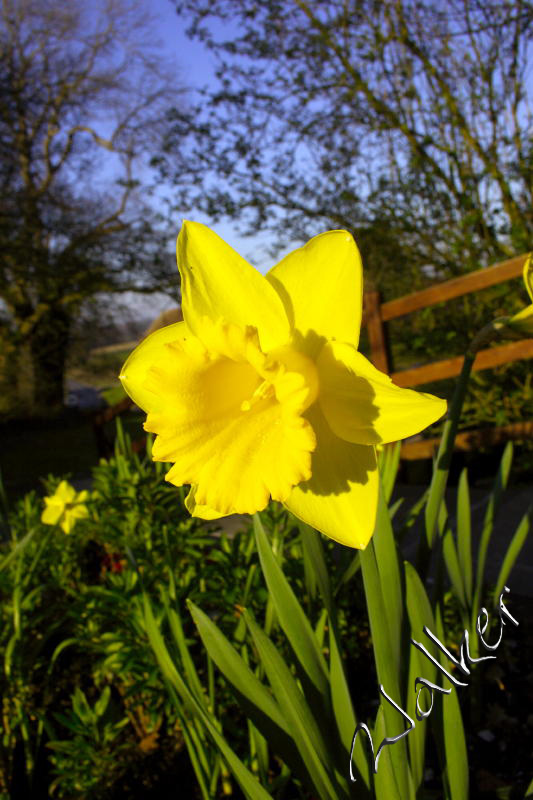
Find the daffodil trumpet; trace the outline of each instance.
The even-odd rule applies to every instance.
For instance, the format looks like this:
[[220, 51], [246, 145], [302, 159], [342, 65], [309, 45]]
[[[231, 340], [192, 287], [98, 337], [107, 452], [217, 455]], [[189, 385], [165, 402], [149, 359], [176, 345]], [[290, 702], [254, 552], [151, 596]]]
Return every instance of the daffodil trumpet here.
[[156, 460], [173, 463], [165, 479], [176, 485], [191, 484], [186, 505], [192, 515], [210, 520], [236, 513], [252, 513], [264, 509], [271, 498], [281, 502], [300, 519], [341, 544], [364, 549], [374, 531], [379, 485], [375, 446], [411, 436], [439, 419], [446, 411], [445, 401], [431, 395], [395, 386], [388, 376], [378, 371], [357, 349], [362, 316], [363, 285], [361, 260], [355, 241], [347, 231], [337, 230], [321, 234], [288, 255], [263, 276], [205, 225], [186, 221], [178, 237], [177, 256], [181, 280], [183, 321], [163, 328], [148, 336], [128, 358], [119, 376], [126, 391], [147, 416], [145, 430], [156, 434], [151, 456]]

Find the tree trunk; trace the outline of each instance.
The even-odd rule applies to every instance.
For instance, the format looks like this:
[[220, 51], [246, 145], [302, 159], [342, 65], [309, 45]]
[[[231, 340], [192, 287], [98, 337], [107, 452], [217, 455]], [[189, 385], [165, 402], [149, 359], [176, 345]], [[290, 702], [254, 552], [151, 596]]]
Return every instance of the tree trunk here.
[[68, 348], [68, 339], [71, 322], [71, 318], [68, 312], [60, 306], [51, 306], [40, 318], [32, 330], [29, 340], [33, 372], [33, 404], [35, 412], [47, 415], [58, 413], [64, 407], [64, 392], [65, 370]]

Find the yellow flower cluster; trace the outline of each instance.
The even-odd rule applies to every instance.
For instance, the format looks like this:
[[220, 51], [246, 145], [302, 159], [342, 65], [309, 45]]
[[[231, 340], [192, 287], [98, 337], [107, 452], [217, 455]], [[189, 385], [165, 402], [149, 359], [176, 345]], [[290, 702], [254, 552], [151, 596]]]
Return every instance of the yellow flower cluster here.
[[59, 525], [66, 534], [69, 534], [78, 520], [89, 516], [88, 510], [85, 503], [89, 496], [89, 491], [83, 491], [78, 493], [68, 482], [63, 480], [58, 486], [55, 492], [52, 496], [44, 498], [45, 508], [41, 516], [41, 521], [48, 525]]

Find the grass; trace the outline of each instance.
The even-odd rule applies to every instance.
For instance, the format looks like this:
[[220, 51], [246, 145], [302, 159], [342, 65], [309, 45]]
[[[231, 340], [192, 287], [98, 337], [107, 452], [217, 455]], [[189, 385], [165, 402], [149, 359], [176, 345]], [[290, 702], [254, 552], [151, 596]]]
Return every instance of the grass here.
[[112, 405], [124, 397], [124, 393], [118, 380], [120, 370], [131, 350], [126, 349], [119, 351], [94, 355], [90, 354], [88, 358], [71, 366], [68, 371], [67, 378], [92, 387], [101, 391], [107, 402]]

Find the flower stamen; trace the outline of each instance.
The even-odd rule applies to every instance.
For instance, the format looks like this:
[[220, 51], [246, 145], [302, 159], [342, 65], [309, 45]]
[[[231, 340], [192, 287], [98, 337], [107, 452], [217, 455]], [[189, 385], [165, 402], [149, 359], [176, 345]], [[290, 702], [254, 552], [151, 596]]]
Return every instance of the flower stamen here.
[[257, 388], [249, 400], [246, 400], [241, 403], [240, 410], [246, 412], [251, 410], [256, 404], [262, 400], [271, 399], [275, 397], [275, 390], [273, 384], [266, 380], [265, 379]]

